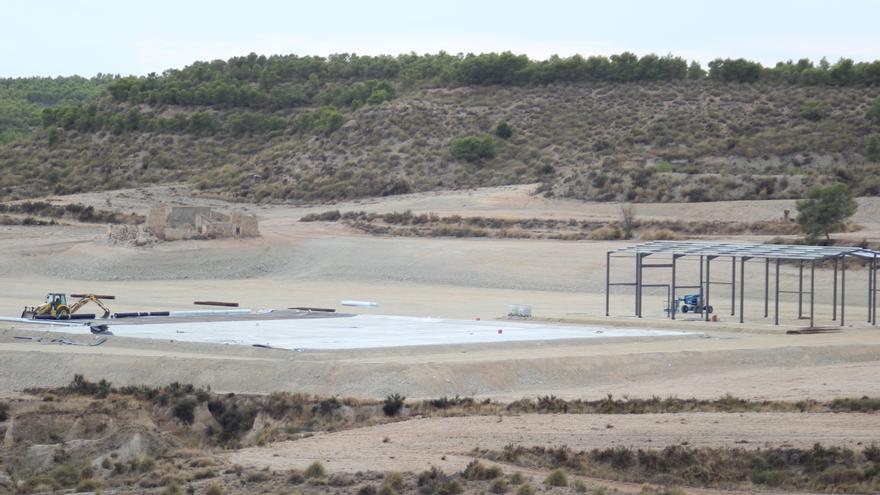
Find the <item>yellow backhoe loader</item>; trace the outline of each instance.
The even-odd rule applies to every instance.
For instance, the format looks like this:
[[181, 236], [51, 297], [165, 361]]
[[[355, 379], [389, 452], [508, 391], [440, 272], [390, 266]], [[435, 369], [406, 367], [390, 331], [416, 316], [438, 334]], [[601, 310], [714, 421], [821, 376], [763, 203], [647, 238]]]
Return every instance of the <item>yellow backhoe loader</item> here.
[[71, 294], [72, 298], [81, 298], [75, 304], [67, 305], [67, 296], [63, 293], [49, 293], [46, 298], [46, 302], [40, 305], [33, 307], [25, 307], [21, 317], [24, 318], [35, 318], [39, 316], [50, 316], [59, 319], [67, 319], [85, 305], [90, 302], [94, 303], [104, 310], [103, 318], [108, 318], [110, 315], [110, 311], [100, 299], [114, 299], [114, 296], [100, 296], [93, 294]]

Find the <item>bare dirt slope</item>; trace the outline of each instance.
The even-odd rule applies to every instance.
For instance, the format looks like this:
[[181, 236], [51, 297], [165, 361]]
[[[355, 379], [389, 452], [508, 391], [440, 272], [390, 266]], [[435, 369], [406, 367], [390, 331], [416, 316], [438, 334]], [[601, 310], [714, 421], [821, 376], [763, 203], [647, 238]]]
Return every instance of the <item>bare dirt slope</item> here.
[[689, 413], [685, 414], [600, 415], [527, 415], [512, 417], [425, 418], [320, 435], [300, 440], [245, 449], [229, 454], [228, 458], [234, 463], [276, 469], [303, 468], [316, 460], [327, 464], [331, 470], [357, 471], [362, 470], [420, 470], [431, 464], [449, 471], [461, 470], [473, 458], [467, 454], [475, 448], [501, 450], [507, 445], [536, 446], [567, 446], [575, 450], [615, 447], [660, 448], [672, 445], [688, 445], [696, 447], [728, 447], [732, 448], [781, 447], [809, 448], [816, 443], [852, 447], [880, 441], [880, 416], [872, 414], [784, 413]]

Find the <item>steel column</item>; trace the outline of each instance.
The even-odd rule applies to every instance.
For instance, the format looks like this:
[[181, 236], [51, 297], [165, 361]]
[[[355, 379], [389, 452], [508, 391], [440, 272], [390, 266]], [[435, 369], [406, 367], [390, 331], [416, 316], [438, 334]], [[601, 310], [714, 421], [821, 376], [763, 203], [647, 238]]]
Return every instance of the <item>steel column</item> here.
[[610, 308], [610, 272], [611, 254], [611, 250], [606, 253], [606, 262], [605, 295], [605, 315], [606, 317], [610, 316], [609, 310]]
[[[699, 281], [700, 290], [699, 288], [700, 301], [705, 307], [704, 300], [704, 280], [703, 276], [704, 262], [704, 256], [701, 255], [700, 258]], [[702, 312], [701, 310], [701, 314], [705, 314]]]
[[814, 282], [815, 278], [815, 260], [811, 260], [810, 273], [810, 327], [812, 328], [814, 325], [814, 298], [815, 286]]
[[878, 293], [877, 284], [877, 273], [878, 275], [877, 266], [877, 261], [878, 257], [875, 253], [873, 261], [874, 281], [873, 285], [874, 289], [873, 295], [872, 324], [876, 326], [877, 322], [877, 291]]
[[803, 269], [804, 261], [800, 259], [799, 264], [799, 275], [798, 298], [798, 320], [802, 319], [803, 313]]
[[641, 278], [641, 253], [636, 252], [635, 275], [635, 284], [636, 282], [634, 293], [634, 308], [635, 316], [640, 316], [640, 304]]
[[873, 291], [875, 287], [874, 275], [872, 265], [872, 263], [869, 259], [868, 264], [868, 302], [867, 323], [871, 323], [872, 319], [872, 309]]
[[710, 266], [711, 261], [715, 256], [706, 256], [706, 284], [705, 299], [706, 300], [702, 301], [705, 311], [705, 321], [709, 321], [710, 290], [711, 283]]
[[740, 323], [744, 323], [744, 296], [745, 274], [744, 272], [745, 268], [746, 257], [741, 257], [740, 260], [740, 307], [739, 309]]
[[764, 296], [764, 318], [767, 318], [769, 315], [769, 273], [770, 259], [765, 257], [765, 273]]
[[843, 326], [845, 325], [845, 289], [846, 259], [844, 254], [841, 258], [841, 285], [840, 290], [841, 294], [840, 301], [840, 325]]
[[779, 324], [779, 283], [780, 265], [780, 261], [778, 257], [775, 260], [775, 317], [774, 315], [775, 320], [774, 324], [777, 325]]
[[837, 291], [838, 269], [838, 257], [835, 257], [833, 261], [833, 289], [832, 300], [833, 298], [832, 307], [832, 321], [836, 321], [837, 317]]
[[673, 253], [671, 263], [671, 293], [670, 316], [672, 320], [676, 320], [675, 315], [677, 307], [676, 300], [676, 262], [678, 255], [674, 254]]
[[735, 308], [736, 300], [735, 302], [736, 276], [736, 256], [733, 256], [731, 262], [732, 260], [731, 270], [732, 268], [731, 283], [731, 309], [730, 315], [733, 316], [735, 315]]

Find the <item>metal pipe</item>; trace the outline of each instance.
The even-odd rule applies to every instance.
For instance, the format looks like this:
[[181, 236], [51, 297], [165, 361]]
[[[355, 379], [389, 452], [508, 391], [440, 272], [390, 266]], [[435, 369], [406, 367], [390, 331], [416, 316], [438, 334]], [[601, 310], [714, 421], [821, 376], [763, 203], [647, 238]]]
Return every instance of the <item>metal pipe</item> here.
[[610, 306], [610, 269], [611, 251], [606, 252], [606, 275], [605, 282], [606, 280], [605, 291], [605, 315], [606, 317], [610, 316], [609, 312]]
[[637, 261], [636, 265], [637, 269], [636, 286], [636, 317], [641, 318], [642, 316], [642, 310], [641, 306], [642, 302], [642, 268], [641, 270], [642, 258], [641, 253], [637, 253]]
[[780, 265], [780, 261], [778, 257], [775, 260], [775, 317], [774, 315], [775, 320], [774, 324], [777, 325], [779, 324], [779, 281]]
[[[704, 257], [702, 254], [700, 257], [699, 280], [699, 288], [700, 302], [703, 303], [704, 301], [704, 280], [703, 276], [704, 262]], [[703, 314], [702, 310], [700, 314]]]
[[803, 269], [804, 261], [800, 259], [799, 264], [799, 270], [798, 303], [798, 319], [800, 320], [803, 315]]
[[639, 276], [639, 271], [638, 269], [640, 258], [638, 251], [635, 255], [635, 270], [634, 277], [635, 281], [634, 292], [634, 313], [637, 317], [638, 313], [638, 304]]
[[877, 324], [877, 256], [878, 255], [874, 254], [874, 305], [873, 303], [874, 309], [871, 311], [875, 314], [870, 318], [874, 321], [871, 322], [876, 326]]
[[874, 277], [871, 260], [868, 263], [868, 302], [867, 323], [871, 323], [872, 319], [872, 306], [874, 283]]
[[769, 273], [770, 259], [765, 257], [765, 273], [764, 296], [764, 318], [767, 318], [769, 315]]
[[844, 254], [841, 258], [841, 285], [840, 290], [841, 294], [840, 301], [840, 325], [843, 326], [845, 325], [845, 289], [846, 259]]
[[705, 313], [705, 321], [709, 321], [709, 311], [710, 289], [711, 283], [710, 268], [710, 264], [713, 257], [708, 255], [706, 258], [706, 281], [705, 300], [700, 302], [704, 303], [703, 304]]
[[740, 323], [744, 323], [744, 296], [745, 274], [744, 272], [745, 268], [746, 257], [740, 257], [740, 300], [739, 317]]
[[835, 257], [833, 261], [833, 275], [832, 314], [832, 321], [837, 321], [837, 291], [838, 269], [838, 257]]
[[731, 260], [732, 261], [731, 270], [732, 272], [731, 277], [731, 309], [730, 315], [733, 316], [735, 315], [735, 308], [736, 300], [735, 302], [736, 276], [736, 256], [733, 256]]
[[677, 305], [675, 300], [676, 290], [676, 265], [677, 255], [673, 254], [671, 264], [671, 285], [670, 308], [670, 316], [672, 320], [676, 320], [675, 316]]
[[814, 282], [815, 278], [815, 260], [811, 260], [810, 271], [810, 327], [812, 328], [814, 325], [814, 300], [815, 286]]

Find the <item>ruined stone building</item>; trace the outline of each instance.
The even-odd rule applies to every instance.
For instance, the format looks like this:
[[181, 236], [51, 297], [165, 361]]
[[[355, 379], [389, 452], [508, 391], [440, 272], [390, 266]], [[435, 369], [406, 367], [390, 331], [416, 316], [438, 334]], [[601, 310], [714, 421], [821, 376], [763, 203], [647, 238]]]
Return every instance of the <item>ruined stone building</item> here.
[[163, 204], [152, 207], [147, 218], [146, 230], [158, 238], [164, 240], [200, 239], [242, 237], [253, 237], [259, 235], [257, 218], [255, 214], [247, 214], [239, 210], [234, 210], [228, 214], [218, 212], [209, 207], [177, 206], [170, 206]]

